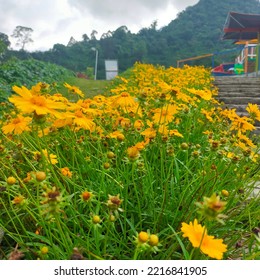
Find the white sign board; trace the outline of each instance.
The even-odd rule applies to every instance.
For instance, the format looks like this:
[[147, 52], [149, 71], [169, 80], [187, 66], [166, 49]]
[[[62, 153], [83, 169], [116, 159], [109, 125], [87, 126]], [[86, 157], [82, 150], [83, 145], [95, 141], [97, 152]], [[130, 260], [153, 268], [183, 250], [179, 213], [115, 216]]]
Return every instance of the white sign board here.
[[106, 80], [110, 80], [114, 78], [114, 77], [118, 75], [118, 61], [116, 60], [105, 60], [105, 66], [106, 76]]

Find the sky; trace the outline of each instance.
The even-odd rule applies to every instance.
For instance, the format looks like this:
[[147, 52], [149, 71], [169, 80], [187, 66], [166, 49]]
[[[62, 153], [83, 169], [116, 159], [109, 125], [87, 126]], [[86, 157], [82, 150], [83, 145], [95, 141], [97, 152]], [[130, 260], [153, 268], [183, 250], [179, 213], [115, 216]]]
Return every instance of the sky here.
[[0, 0], [0, 32], [8, 35], [10, 40], [12, 49], [17, 49], [14, 38], [11, 36], [16, 26], [23, 26], [33, 29], [32, 36], [33, 43], [28, 44], [24, 47], [28, 51], [43, 51], [51, 49], [56, 43], [67, 45], [71, 37], [78, 41], [82, 41], [82, 35], [86, 34], [90, 37], [91, 32], [95, 30], [99, 33], [95, 36], [99, 39], [103, 33], [110, 31], [114, 31], [121, 26], [125, 26], [133, 33], [137, 33], [141, 29], [150, 26], [156, 19], [158, 24], [157, 27], [160, 28], [167, 25], [176, 18], [177, 14], [189, 6], [195, 5], [200, 0], [21, 0]]

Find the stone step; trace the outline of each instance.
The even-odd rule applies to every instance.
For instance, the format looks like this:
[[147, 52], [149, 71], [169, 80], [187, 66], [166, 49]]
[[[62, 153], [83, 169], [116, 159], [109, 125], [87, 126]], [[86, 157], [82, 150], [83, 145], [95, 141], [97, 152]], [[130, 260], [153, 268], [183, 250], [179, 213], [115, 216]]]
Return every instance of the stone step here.
[[[215, 77], [213, 82], [214, 86], [218, 89], [218, 94], [217, 99], [225, 104], [221, 107], [225, 108], [236, 109], [236, 113], [240, 116], [250, 116], [246, 110], [248, 103], [256, 104], [260, 107], [260, 77], [245, 77], [237, 76], [227, 77], [223, 76], [221, 77]], [[255, 122], [256, 130], [252, 133], [260, 135], [260, 122]]]
[[224, 102], [226, 104], [242, 104], [247, 105], [249, 103], [256, 104], [260, 105], [260, 97], [254, 97], [256, 98], [248, 97], [243, 97], [239, 96], [228, 97], [220, 96], [219, 95], [218, 100]]
[[249, 115], [248, 114], [248, 112], [246, 110], [247, 105], [241, 104], [225, 104], [221, 107], [225, 108], [229, 108], [236, 109], [237, 114]]
[[260, 97], [260, 91], [246, 91], [246, 92], [240, 89], [233, 89], [229, 90], [225, 89], [222, 89], [218, 91], [218, 97], [250, 97], [254, 98], [256, 97]]
[[233, 84], [250, 85], [255, 85], [260, 84], [260, 79], [254, 79], [256, 78], [250, 79], [248, 78], [247, 80], [243, 80], [243, 81], [237, 79], [231, 80], [220, 79], [218, 80], [213, 81], [213, 84], [216, 85], [220, 85]]
[[219, 82], [223, 83], [226, 82], [230, 83], [232, 82], [245, 83], [249, 83], [260, 82], [260, 77], [247, 77], [231, 76], [221, 76], [217, 77], [214, 77], [213, 83], [214, 82], [218, 83]]
[[258, 81], [249, 82], [251, 81], [244, 82], [234, 81], [222, 81], [216, 82], [216, 80], [213, 84], [216, 86], [221, 85], [225, 86], [223, 85], [237, 85], [250, 86], [248, 87], [253, 86], [258, 86], [260, 83], [260, 81], [256, 80]]
[[216, 87], [221, 89], [224, 88], [230, 89], [231, 88], [236, 88], [236, 89], [240, 88], [245, 90], [249, 89], [253, 89], [254, 88], [259, 90], [260, 86], [260, 84], [252, 84], [248, 85], [244, 84], [238, 84], [236, 83], [232, 84], [228, 83], [230, 84], [220, 84], [216, 85]]

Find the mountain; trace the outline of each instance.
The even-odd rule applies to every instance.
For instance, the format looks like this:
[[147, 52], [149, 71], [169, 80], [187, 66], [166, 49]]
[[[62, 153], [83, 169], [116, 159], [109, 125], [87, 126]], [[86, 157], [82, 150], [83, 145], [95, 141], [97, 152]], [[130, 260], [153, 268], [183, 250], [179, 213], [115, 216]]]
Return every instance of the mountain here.
[[205, 0], [200, 0], [196, 5], [189, 7], [178, 15], [178, 17], [161, 30], [161, 36], [167, 39], [168, 51], [174, 55], [174, 58], [169, 62], [174, 64], [177, 59], [182, 59], [186, 57], [200, 55], [220, 51], [226, 48], [234, 47], [230, 41], [222, 41], [221, 38], [223, 33], [223, 29], [227, 16], [230, 11], [244, 13], [249, 13], [260, 14], [260, 5], [259, 1], [253, 0]]
[[183, 11], [168, 25], [158, 30], [156, 21], [153, 22], [150, 27], [141, 29], [137, 34], [132, 34], [126, 26], [122, 26], [114, 31], [109, 31], [103, 34], [98, 41], [95, 36], [95, 31], [92, 32], [90, 38], [84, 33], [82, 37], [82, 41], [78, 42], [73, 41], [66, 46], [59, 44], [55, 44], [51, 50], [44, 52], [24, 53], [26, 52], [11, 52], [11, 54], [22, 58], [29, 56], [39, 60], [42, 60], [58, 64], [76, 72], [85, 71], [88, 66], [94, 68], [95, 64], [95, 53], [91, 49], [95, 48], [99, 50], [98, 65], [98, 73], [97, 77], [100, 79], [105, 79], [104, 59], [118, 59], [119, 70], [124, 71], [131, 66], [137, 61], [168, 66], [176, 66], [177, 60], [204, 54], [220, 51], [225, 49], [234, 48], [233, 42], [221, 40], [224, 24], [229, 11], [248, 13], [260, 14], [260, 3], [256, 0], [200, 0], [196, 5], [188, 7]]

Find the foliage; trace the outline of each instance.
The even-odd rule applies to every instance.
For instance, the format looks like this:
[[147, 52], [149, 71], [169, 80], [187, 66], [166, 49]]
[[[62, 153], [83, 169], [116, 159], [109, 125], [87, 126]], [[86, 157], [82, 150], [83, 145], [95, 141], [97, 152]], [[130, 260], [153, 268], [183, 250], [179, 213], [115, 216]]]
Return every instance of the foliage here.
[[2, 60], [3, 56], [4, 56], [6, 51], [8, 50], [6, 49], [10, 46], [10, 42], [7, 35], [3, 33], [0, 32], [0, 60]]
[[6, 99], [11, 92], [11, 86], [14, 85], [23, 86], [21, 85], [31, 86], [36, 83], [41, 81], [47, 83], [57, 82], [57, 81], [61, 80], [63, 81], [66, 76], [73, 76], [73, 73], [62, 67], [57, 65], [40, 61], [33, 59], [24, 60], [20, 60], [13, 58], [4, 63], [0, 67], [0, 96], [1, 100]]
[[1, 124], [0, 145], [1, 168], [0, 173], [0, 222], [1, 242], [0, 255], [2, 259], [159, 259], [259, 259], [259, 193], [254, 192], [259, 176], [256, 172], [259, 165], [259, 142], [253, 142], [249, 135], [254, 130], [254, 121], [260, 119], [259, 107], [252, 105], [248, 106], [249, 117], [239, 117], [234, 110], [223, 109], [216, 100], [217, 90], [213, 85], [209, 71], [201, 67], [168, 68], [136, 63], [124, 76], [118, 76], [107, 94], [89, 98], [88, 91], [84, 92], [77, 87], [64, 84], [70, 95], [66, 98], [50, 85], [39, 83], [30, 88], [13, 86], [14, 94], [8, 99], [14, 108], [4, 111]]

